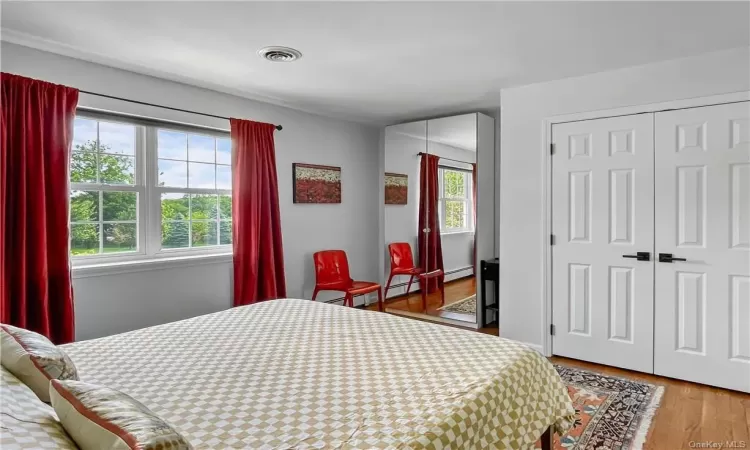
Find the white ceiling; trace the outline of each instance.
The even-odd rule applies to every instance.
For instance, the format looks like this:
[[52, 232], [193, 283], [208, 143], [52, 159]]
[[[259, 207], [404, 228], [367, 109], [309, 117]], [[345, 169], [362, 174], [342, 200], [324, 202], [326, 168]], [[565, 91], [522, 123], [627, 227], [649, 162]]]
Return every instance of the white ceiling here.
[[[750, 45], [750, 2], [509, 2], [505, 3], [415, 2], [326, 2], [5, 2], [1, 2], [3, 40], [147, 74], [335, 117], [364, 122], [387, 123], [449, 113], [498, 108], [500, 88], [555, 79]], [[268, 45], [291, 46], [305, 54], [298, 62], [286, 64], [266, 62], [256, 55], [257, 50]]]

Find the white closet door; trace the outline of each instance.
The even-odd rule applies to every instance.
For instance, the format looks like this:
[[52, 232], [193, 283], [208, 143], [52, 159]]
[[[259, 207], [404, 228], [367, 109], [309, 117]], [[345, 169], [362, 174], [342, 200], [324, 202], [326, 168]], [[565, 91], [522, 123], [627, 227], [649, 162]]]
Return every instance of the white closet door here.
[[665, 253], [684, 260], [656, 263], [655, 309], [655, 374], [743, 391], [750, 392], [750, 145], [749, 102], [743, 102], [657, 113], [655, 121], [656, 137], [655, 161], [656, 189], [655, 206], [656, 252]]
[[552, 125], [555, 153], [552, 159], [553, 181], [553, 231], [557, 241], [552, 248], [553, 272], [553, 321], [556, 330], [553, 339], [553, 354], [646, 372], [653, 372], [653, 261], [624, 257], [635, 256], [637, 252], [653, 252], [654, 242], [653, 113]]

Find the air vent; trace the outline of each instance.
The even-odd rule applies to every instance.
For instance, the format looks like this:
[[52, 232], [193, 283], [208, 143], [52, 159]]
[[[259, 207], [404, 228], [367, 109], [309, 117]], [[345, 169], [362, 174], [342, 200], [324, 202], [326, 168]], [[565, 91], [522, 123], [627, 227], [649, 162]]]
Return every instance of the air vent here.
[[298, 50], [286, 47], [272, 46], [259, 50], [258, 54], [265, 59], [274, 62], [291, 62], [301, 58], [302, 54]]

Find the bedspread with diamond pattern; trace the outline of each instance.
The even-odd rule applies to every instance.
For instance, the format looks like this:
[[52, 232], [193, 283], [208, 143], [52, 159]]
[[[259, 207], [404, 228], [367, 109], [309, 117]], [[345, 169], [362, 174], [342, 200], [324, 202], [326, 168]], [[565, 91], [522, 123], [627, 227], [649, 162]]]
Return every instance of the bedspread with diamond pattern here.
[[276, 300], [103, 338], [70, 344], [64, 347], [77, 366], [81, 380], [109, 386], [133, 396], [170, 423], [197, 448], [301, 449], [312, 448], [362, 449], [385, 448], [423, 449], [530, 448], [549, 425], [568, 430], [574, 412], [564, 385], [551, 363], [521, 343], [483, 334], [389, 315], [303, 300]]

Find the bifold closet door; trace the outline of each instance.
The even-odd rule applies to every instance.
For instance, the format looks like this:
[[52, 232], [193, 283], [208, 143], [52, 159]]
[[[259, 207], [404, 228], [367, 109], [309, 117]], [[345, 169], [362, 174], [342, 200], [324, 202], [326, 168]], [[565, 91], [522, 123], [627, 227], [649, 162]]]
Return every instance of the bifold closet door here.
[[656, 252], [664, 254], [656, 265], [655, 280], [655, 374], [743, 391], [750, 391], [750, 101], [730, 104], [662, 112], [655, 115], [655, 195]]
[[654, 239], [653, 114], [642, 114], [552, 125], [552, 139], [555, 149], [552, 159], [552, 228], [556, 242], [552, 247], [553, 309], [553, 354], [646, 372], [653, 372], [653, 257]]

